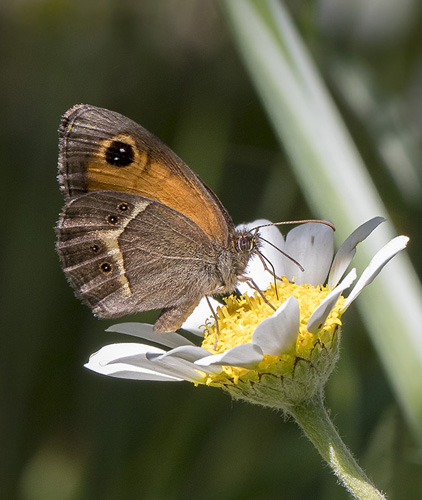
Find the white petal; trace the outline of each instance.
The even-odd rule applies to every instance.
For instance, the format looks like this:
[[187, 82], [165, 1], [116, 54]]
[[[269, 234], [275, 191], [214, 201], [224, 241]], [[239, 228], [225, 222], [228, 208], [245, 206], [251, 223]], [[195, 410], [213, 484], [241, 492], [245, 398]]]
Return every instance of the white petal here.
[[[260, 252], [269, 260], [274, 267], [275, 272], [277, 276], [284, 276], [284, 266], [285, 258], [277, 249], [283, 250], [285, 242], [281, 233], [276, 226], [270, 225], [259, 229], [259, 235], [277, 248], [261, 240]], [[274, 278], [270, 272], [266, 271], [258, 255], [254, 255], [250, 260], [246, 269], [245, 275], [252, 278], [261, 290], [267, 289], [270, 284], [274, 282]], [[269, 220], [261, 219], [250, 223], [238, 226], [238, 229], [249, 230], [261, 225], [272, 224]], [[246, 283], [240, 282], [237, 287], [241, 293], [250, 292], [252, 288]], [[267, 267], [272, 268], [267, 263]]]
[[[152, 361], [166, 360], [164, 358], [172, 357], [177, 358], [191, 364], [198, 360], [203, 358], [209, 356], [209, 351], [200, 347], [194, 346], [183, 346], [169, 351], [161, 354], [157, 353], [148, 353], [147, 358]], [[206, 372], [218, 373], [222, 370], [218, 367], [208, 366]]]
[[350, 294], [345, 302], [342, 311], [346, 310], [362, 291], [364, 287], [371, 283], [380, 272], [382, 269], [395, 255], [406, 247], [409, 240], [408, 236], [398, 236], [385, 245], [382, 249], [378, 251], [372, 259], [367, 267], [364, 271]]
[[148, 353], [147, 355], [148, 359], [153, 360], [160, 360], [165, 358], [169, 356], [174, 356], [187, 361], [194, 362], [197, 360], [209, 355], [210, 354], [207, 350], [197, 346], [184, 346], [162, 353]]
[[291, 280], [296, 276], [295, 283], [299, 284], [308, 283], [312, 285], [318, 285], [324, 283], [332, 262], [334, 244], [333, 237], [333, 230], [329, 227], [323, 224], [313, 223], [307, 223], [293, 229], [286, 235], [286, 243], [284, 251], [299, 262], [305, 270], [302, 272], [297, 265], [290, 261], [286, 261], [286, 277]]
[[111, 363], [124, 363], [133, 366], [140, 366], [163, 374], [181, 378], [188, 381], [197, 382], [203, 381], [205, 375], [199, 373], [199, 368], [191, 362], [184, 360], [185, 359], [170, 356], [160, 359], [154, 358], [154, 353], [148, 350], [147, 354], [135, 354], [120, 358]]
[[106, 330], [108, 332], [113, 332], [122, 333], [138, 337], [165, 346], [172, 348], [178, 347], [184, 345], [194, 345], [194, 344], [182, 336], [174, 332], [166, 333], [158, 333], [154, 332], [152, 325], [143, 323], [131, 322], [123, 323], [113, 325]]
[[328, 316], [331, 312], [338, 300], [343, 291], [351, 285], [356, 278], [356, 270], [352, 269], [340, 284], [333, 290], [327, 296], [319, 305], [310, 316], [307, 326], [307, 330], [312, 333], [314, 333], [319, 330], [324, 323]]
[[142, 366], [136, 366], [125, 363], [116, 363], [113, 361], [136, 353], [141, 356], [146, 354], [147, 350], [151, 352], [165, 352], [160, 349], [140, 344], [127, 343], [125, 344], [113, 344], [105, 346], [91, 356], [88, 362], [84, 366], [93, 371], [105, 375], [121, 378], [140, 380], [175, 381], [180, 381], [185, 379], [168, 374], [161, 373], [153, 369], [146, 367], [149, 362]]
[[145, 378], [145, 374], [150, 375], [155, 375], [159, 374], [173, 378], [195, 382], [201, 382], [205, 376], [199, 374], [193, 363], [189, 363], [182, 360], [169, 360], [153, 362], [148, 359], [148, 355], [159, 354], [163, 354], [166, 352], [160, 349], [141, 344], [113, 344], [105, 347], [109, 349], [108, 355], [109, 357], [108, 361], [103, 354], [102, 367], [108, 366], [110, 371], [114, 369], [110, 365], [118, 365], [118, 371], [124, 370], [125, 372], [136, 373], [142, 372], [144, 375], [142, 379], [152, 380], [157, 378]]
[[273, 315], [260, 323], [255, 330], [252, 337], [253, 344], [258, 345], [265, 354], [278, 355], [289, 352], [295, 344], [299, 332], [300, 318], [299, 304], [295, 296], [291, 296], [281, 305]]
[[[213, 325], [215, 322], [212, 312], [205, 297], [201, 299], [201, 300], [190, 316], [186, 320], [183, 324], [181, 328], [187, 330], [192, 333], [199, 336], [203, 337], [203, 331], [199, 328], [202, 324], [203, 326], [208, 318]], [[209, 300], [215, 312], [221, 304], [217, 301], [211, 297], [208, 297]]]
[[366, 222], [360, 226], [346, 239], [337, 252], [331, 267], [328, 282], [328, 286], [331, 290], [337, 285], [353, 258], [356, 252], [356, 248], [357, 244], [365, 240], [379, 224], [380, 224], [386, 220], [382, 217], [374, 217], [374, 218]]
[[250, 343], [244, 344], [232, 348], [221, 354], [213, 355], [208, 356], [197, 361], [194, 364], [205, 367], [214, 365], [225, 366], [232, 366], [248, 368], [255, 368], [258, 363], [263, 360], [263, 351], [257, 346]]

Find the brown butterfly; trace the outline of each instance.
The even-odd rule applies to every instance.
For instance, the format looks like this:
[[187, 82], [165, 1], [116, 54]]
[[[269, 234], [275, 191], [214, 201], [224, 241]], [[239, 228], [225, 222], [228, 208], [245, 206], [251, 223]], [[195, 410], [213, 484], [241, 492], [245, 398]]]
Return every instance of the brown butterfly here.
[[213, 191], [169, 148], [156, 137], [138, 124], [118, 113], [88, 105], [77, 105], [67, 111], [63, 117], [59, 131], [58, 181], [65, 198], [65, 205], [57, 225], [57, 250], [66, 276], [80, 298], [101, 318], [114, 318], [146, 310], [163, 309], [154, 326], [156, 332], [174, 331], [179, 328], [204, 296], [234, 292], [238, 280], [248, 280], [243, 274], [251, 256], [258, 252], [259, 242], [257, 231], [241, 231], [236, 229], [229, 215]]

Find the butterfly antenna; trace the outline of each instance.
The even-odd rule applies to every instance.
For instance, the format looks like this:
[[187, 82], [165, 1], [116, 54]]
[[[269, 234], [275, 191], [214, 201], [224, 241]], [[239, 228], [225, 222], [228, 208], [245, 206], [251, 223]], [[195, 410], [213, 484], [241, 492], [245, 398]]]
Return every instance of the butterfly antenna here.
[[270, 223], [257, 226], [251, 229], [259, 229], [265, 227], [283, 225], [303, 224], [306, 223], [317, 223], [325, 225], [329, 227], [335, 232], [335, 228], [334, 224], [328, 221], [316, 219], [306, 219], [304, 220], [282, 221], [283, 222]]

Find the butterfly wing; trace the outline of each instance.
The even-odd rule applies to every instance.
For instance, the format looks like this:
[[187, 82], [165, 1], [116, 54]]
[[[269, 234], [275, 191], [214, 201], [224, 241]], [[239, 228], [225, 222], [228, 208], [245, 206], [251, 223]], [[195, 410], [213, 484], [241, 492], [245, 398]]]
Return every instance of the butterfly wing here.
[[100, 317], [111, 318], [142, 311], [162, 308], [175, 310], [182, 319], [164, 329], [177, 329], [203, 296], [213, 291], [219, 280], [215, 277], [216, 261], [216, 251], [207, 236], [197, 224], [182, 214], [154, 200], [132, 194], [109, 191], [101, 191], [86, 194], [72, 200], [66, 204], [57, 226], [57, 250], [67, 277], [79, 297]]
[[199, 225], [211, 240], [215, 240], [222, 246], [226, 246], [231, 232], [234, 228], [230, 217], [217, 197], [189, 167], [169, 148], [155, 136], [133, 121], [118, 113], [88, 105], [76, 105], [63, 116], [59, 132], [59, 183], [66, 200], [72, 199], [88, 192], [104, 190], [120, 191], [135, 194], [156, 200], [188, 217]]

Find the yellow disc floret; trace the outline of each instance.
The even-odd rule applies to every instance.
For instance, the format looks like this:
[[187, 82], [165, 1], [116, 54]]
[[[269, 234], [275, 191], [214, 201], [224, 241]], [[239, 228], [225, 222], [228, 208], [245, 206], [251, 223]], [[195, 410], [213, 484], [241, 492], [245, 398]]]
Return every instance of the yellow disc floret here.
[[[220, 374], [209, 374], [205, 383], [209, 385], [217, 385], [238, 384], [239, 380], [255, 382], [261, 380], [263, 374], [268, 374], [291, 377], [299, 360], [315, 364], [318, 360], [318, 353], [326, 354], [337, 345], [337, 337], [336, 333], [341, 323], [341, 308], [344, 302], [344, 298], [340, 297], [336, 305], [320, 329], [315, 333], [310, 333], [306, 327], [311, 315], [320, 303], [331, 291], [325, 286], [312, 286], [308, 284], [297, 285], [284, 278], [277, 282], [277, 290], [273, 283], [264, 293], [266, 299], [276, 309], [293, 294], [298, 300], [300, 312], [300, 324], [296, 344], [291, 351], [279, 356], [265, 355], [263, 360], [253, 369], [249, 369], [229, 366], [223, 366]], [[246, 295], [238, 297], [230, 296], [225, 299], [225, 304], [217, 309], [218, 323], [218, 335], [214, 324], [206, 324], [205, 339], [201, 346], [213, 354], [220, 354], [233, 347], [252, 342], [252, 335], [258, 324], [273, 314], [275, 310], [266, 303], [257, 291], [253, 296]]]

